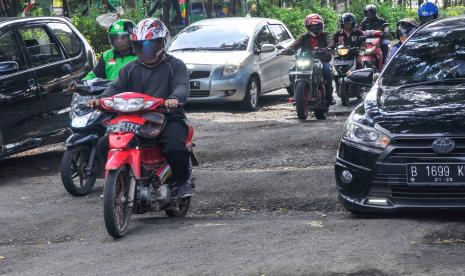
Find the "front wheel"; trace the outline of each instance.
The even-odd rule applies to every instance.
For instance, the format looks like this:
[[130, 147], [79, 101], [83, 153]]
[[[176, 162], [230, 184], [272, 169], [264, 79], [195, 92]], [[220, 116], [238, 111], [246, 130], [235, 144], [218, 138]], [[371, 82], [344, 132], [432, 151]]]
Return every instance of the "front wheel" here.
[[317, 120], [325, 120], [326, 118], [326, 112], [320, 111], [314, 111], [315, 116]]
[[345, 84], [341, 82], [339, 85], [340, 96], [341, 100], [343, 106], [349, 106], [349, 97], [347, 95], [347, 91], [345, 91], [344, 85]]
[[242, 104], [242, 108], [245, 110], [249, 111], [253, 111], [258, 107], [258, 103], [260, 92], [260, 86], [259, 82], [257, 78], [253, 76], [249, 81], [248, 85], [247, 86], [246, 94], [243, 100]]
[[103, 198], [104, 204], [103, 208], [105, 225], [109, 234], [115, 238], [120, 238], [124, 236], [128, 233], [128, 229], [131, 213], [131, 209], [129, 206], [129, 201], [130, 179], [127, 168], [124, 167], [117, 170], [110, 171], [105, 181]]
[[97, 166], [98, 162], [95, 158], [92, 170], [89, 175], [85, 169], [87, 167], [90, 157], [91, 149], [85, 145], [81, 145], [66, 150], [61, 161], [60, 167], [62, 182], [67, 192], [75, 196], [84, 196], [90, 194], [96, 181]]
[[301, 81], [296, 84], [296, 86], [294, 98], [295, 99], [297, 115], [300, 120], [306, 120], [308, 116], [308, 109], [309, 89], [308, 84], [302, 81]]

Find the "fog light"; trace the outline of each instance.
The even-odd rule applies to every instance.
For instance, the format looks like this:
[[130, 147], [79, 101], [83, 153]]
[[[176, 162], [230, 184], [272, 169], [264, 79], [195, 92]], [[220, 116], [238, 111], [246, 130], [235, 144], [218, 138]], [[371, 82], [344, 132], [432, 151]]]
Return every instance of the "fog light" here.
[[388, 200], [384, 198], [370, 198], [367, 200], [368, 204], [377, 205], [382, 205], [386, 206], [389, 205], [388, 202]]
[[234, 90], [226, 90], [225, 93], [226, 96], [230, 96], [234, 95], [236, 91]]
[[341, 178], [343, 182], [348, 183], [349, 183], [353, 180], [353, 176], [351, 172], [347, 170], [343, 170], [341, 174]]

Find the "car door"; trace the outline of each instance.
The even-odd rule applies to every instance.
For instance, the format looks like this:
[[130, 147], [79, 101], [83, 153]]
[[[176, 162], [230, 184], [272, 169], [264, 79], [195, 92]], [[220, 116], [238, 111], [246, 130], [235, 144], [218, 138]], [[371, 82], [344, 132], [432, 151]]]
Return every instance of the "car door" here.
[[261, 47], [265, 44], [270, 44], [275, 45], [275, 40], [267, 25], [263, 25], [258, 31], [254, 42], [254, 51], [257, 56], [257, 61], [260, 73], [261, 83], [261, 88], [262, 92], [266, 92], [278, 87], [281, 82], [282, 75], [282, 70], [279, 66], [279, 58], [277, 55], [277, 49], [273, 52], [265, 53], [260, 52]]
[[[30, 65], [27, 64], [24, 54], [20, 46], [18, 34], [15, 28], [0, 30], [0, 132], [0, 144], [3, 146], [1, 150], [2, 154], [7, 150], [11, 150], [13, 144], [23, 141], [40, 134], [41, 129], [41, 125], [38, 121], [41, 114], [40, 97], [40, 92], [34, 72]], [[17, 64], [16, 69], [8, 68], [5, 64]]]
[[67, 114], [58, 114], [57, 106], [63, 106], [65, 101], [69, 107], [71, 94], [63, 92], [70, 82], [70, 73], [63, 69], [63, 65], [67, 63], [64, 52], [56, 38], [45, 23], [20, 27], [19, 32], [24, 44], [27, 49], [28, 57], [33, 68], [36, 76], [41, 94], [42, 124], [42, 136], [55, 131], [59, 131], [63, 129], [67, 126], [67, 120], [57, 120], [56, 115], [64, 118]]
[[[281, 24], [269, 24], [269, 28], [274, 36], [277, 43], [277, 49], [280, 50], [284, 49], [291, 45], [293, 41], [291, 36], [285, 27]], [[295, 58], [292, 56], [282, 55], [278, 57], [279, 67], [281, 68], [281, 72], [280, 87], [286, 87], [290, 85], [289, 73], [290, 69], [294, 66], [295, 62]]]

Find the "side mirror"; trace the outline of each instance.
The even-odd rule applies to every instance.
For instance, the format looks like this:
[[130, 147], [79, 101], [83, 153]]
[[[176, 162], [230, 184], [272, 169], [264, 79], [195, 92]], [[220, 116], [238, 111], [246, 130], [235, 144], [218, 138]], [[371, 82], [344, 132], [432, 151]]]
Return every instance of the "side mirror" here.
[[345, 79], [346, 83], [349, 85], [363, 87], [370, 87], [373, 85], [374, 75], [374, 69], [370, 68], [368, 68], [364, 69], [356, 70], [350, 73]]
[[276, 49], [275, 45], [269, 44], [263, 44], [261, 47], [260, 52], [263, 53], [267, 53], [274, 52]]
[[4, 75], [17, 72], [19, 71], [19, 66], [17, 62], [13, 61], [6, 61], [4, 62], [0, 62], [0, 75]]
[[73, 73], [73, 69], [74, 69], [72, 65], [70, 64], [64, 64], [61, 68], [62, 71], [68, 73]]

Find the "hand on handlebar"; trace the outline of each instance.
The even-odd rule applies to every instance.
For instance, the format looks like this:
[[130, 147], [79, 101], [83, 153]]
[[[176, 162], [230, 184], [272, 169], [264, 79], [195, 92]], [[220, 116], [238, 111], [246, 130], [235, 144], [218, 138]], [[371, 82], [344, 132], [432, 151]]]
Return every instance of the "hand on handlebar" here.
[[179, 101], [176, 99], [168, 99], [166, 100], [165, 101], [165, 105], [168, 110], [174, 108], [178, 107], [179, 105]]
[[98, 99], [93, 99], [88, 101], [88, 106], [91, 107], [96, 107], [100, 105], [100, 103]]

